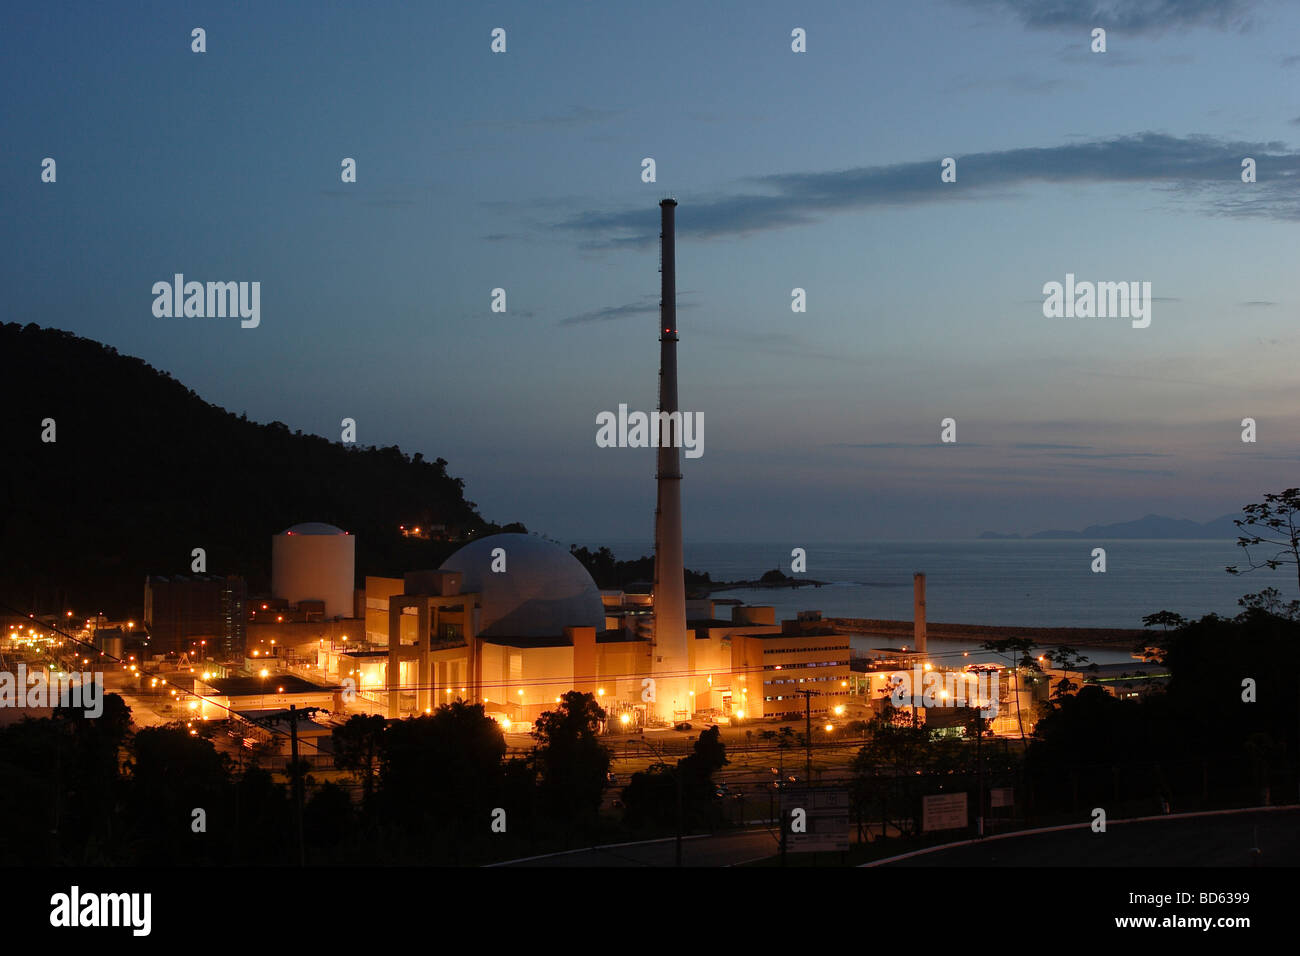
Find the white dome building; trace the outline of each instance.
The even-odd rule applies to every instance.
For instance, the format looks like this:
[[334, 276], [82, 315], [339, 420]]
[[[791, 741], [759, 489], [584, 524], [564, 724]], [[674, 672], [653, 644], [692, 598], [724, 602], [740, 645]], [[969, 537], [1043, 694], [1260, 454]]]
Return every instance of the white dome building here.
[[272, 537], [272, 592], [275, 597], [284, 599], [293, 604], [306, 600], [324, 601], [326, 618], [352, 618], [354, 613], [355, 563], [355, 537], [333, 525], [316, 522], [297, 524]]
[[[511, 533], [488, 536], [463, 547], [444, 562], [439, 570], [459, 572], [462, 576], [462, 592], [481, 594], [479, 636], [489, 639], [495, 637], [554, 638], [563, 634], [566, 627], [593, 627], [598, 633], [605, 628], [605, 613], [600, 591], [583, 565], [563, 548], [533, 535]], [[492, 571], [493, 565], [501, 567], [503, 557], [505, 571]], [[497, 548], [505, 553], [494, 558]]]

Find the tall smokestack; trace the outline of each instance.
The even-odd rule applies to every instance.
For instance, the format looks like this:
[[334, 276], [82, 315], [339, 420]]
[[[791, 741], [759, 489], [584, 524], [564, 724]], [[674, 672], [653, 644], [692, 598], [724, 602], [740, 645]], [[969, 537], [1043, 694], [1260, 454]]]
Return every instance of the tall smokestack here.
[[677, 385], [675, 283], [675, 199], [661, 200], [661, 297], [659, 399], [658, 433], [657, 498], [655, 525], [654, 632], [655, 671], [663, 676], [656, 678], [656, 703], [659, 713], [671, 719], [691, 710], [688, 643], [686, 623], [681, 502], [680, 443], [680, 416], [667, 417], [679, 412]]
[[926, 609], [926, 574], [917, 571], [914, 575], [914, 650], [920, 654], [925, 654], [927, 650]]

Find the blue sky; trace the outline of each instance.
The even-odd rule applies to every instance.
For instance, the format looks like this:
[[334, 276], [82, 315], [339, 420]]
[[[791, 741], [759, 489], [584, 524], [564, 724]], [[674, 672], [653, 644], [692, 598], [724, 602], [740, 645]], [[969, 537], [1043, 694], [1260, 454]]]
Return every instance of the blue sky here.
[[[1299, 7], [1284, 3], [950, 1], [929, 3], [393, 4], [271, 4], [7, 5], [1, 34], [3, 270], [8, 319], [69, 329], [143, 358], [229, 410], [338, 438], [340, 418], [356, 418], [359, 441], [445, 457], [483, 512], [572, 542], [651, 537], [654, 451], [595, 447], [596, 413], [656, 402], [657, 200], [677, 197], [681, 405], [705, 415], [705, 456], [684, 464], [687, 535], [698, 540], [937, 538], [1126, 520], [1152, 511], [1204, 521], [1296, 482], [1300, 185]], [[261, 281], [262, 325], [247, 331], [230, 319], [155, 319], [150, 288], [178, 271], [193, 279]], [[1070, 273], [1082, 279], [1151, 281], [1155, 301], [1149, 329], [1117, 319], [1044, 319], [1041, 287]], [[939, 421], [957, 418], [958, 444], [939, 445]], [[1244, 416], [1259, 420], [1259, 443], [1239, 441]], [[1092, 26], [1108, 29], [1106, 54], [1089, 52]], [[957, 158], [958, 182], [940, 184], [939, 161]], [[1258, 160], [1258, 183], [1240, 182], [1241, 157]], [[58, 160], [58, 183], [39, 182], [43, 157]], [[358, 182], [340, 183], [341, 158], [357, 159]], [[792, 28], [807, 29], [808, 53], [790, 52]], [[490, 312], [492, 288], [507, 289], [508, 313]], [[790, 312], [793, 287], [807, 289], [808, 313]], [[490, 53], [492, 28], [507, 29], [507, 53]], [[194, 26], [207, 30], [207, 53], [189, 51]], [[656, 158], [658, 182], [640, 182], [644, 156]]]

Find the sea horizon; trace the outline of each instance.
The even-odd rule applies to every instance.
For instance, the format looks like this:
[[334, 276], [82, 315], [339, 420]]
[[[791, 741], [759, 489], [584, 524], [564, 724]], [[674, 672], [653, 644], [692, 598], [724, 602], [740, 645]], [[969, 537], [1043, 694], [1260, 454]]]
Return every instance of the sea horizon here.
[[[823, 582], [823, 587], [741, 588], [713, 592], [711, 598], [774, 606], [779, 620], [803, 611], [818, 610], [825, 616], [908, 621], [912, 615], [912, 574], [919, 571], [927, 575], [927, 618], [932, 622], [1000, 626], [1142, 628], [1142, 616], [1166, 609], [1195, 620], [1210, 612], [1229, 617], [1240, 612], [1239, 597], [1271, 586], [1283, 588], [1294, 581], [1284, 569], [1231, 576], [1224, 569], [1228, 564], [1245, 564], [1242, 550], [1230, 539], [963, 539], [936, 541], [899, 541], [776, 543], [685, 542], [685, 566], [721, 582], [754, 580], [775, 568], [794, 577]], [[653, 554], [653, 548], [636, 539], [604, 542], [621, 561]], [[791, 573], [791, 550], [801, 546], [807, 554], [807, 572]], [[1094, 573], [1094, 547], [1106, 550], [1106, 571]]]

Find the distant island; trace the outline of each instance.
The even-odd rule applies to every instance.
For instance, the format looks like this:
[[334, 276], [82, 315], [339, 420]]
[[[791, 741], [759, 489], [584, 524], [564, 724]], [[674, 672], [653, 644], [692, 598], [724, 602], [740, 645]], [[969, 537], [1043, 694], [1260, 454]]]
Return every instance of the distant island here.
[[752, 589], [789, 587], [793, 588], [826, 586], [828, 582], [796, 577], [784, 573], [779, 569], [774, 569], [766, 572], [757, 580], [747, 580], [714, 583], [706, 589], [706, 593], [737, 589]]
[[1240, 533], [1234, 522], [1238, 515], [1226, 515], [1204, 523], [1150, 514], [1139, 519], [1106, 525], [1092, 525], [1080, 531], [1064, 530], [1047, 530], [1024, 536], [1015, 533], [983, 532], [977, 538], [984, 540], [1035, 539], [1163, 539], [1176, 540], [1213, 539], [1235, 539]]

